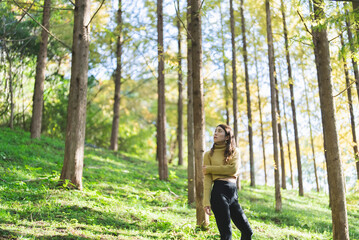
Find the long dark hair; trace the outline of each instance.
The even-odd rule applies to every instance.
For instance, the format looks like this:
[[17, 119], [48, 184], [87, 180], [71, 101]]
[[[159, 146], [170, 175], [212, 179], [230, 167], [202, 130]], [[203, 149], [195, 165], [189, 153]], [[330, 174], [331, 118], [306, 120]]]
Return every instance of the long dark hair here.
[[[220, 124], [216, 127], [220, 127], [224, 130], [226, 138], [228, 135], [228, 139], [225, 140], [224, 162], [224, 164], [228, 164], [229, 161], [233, 154], [234, 154], [236, 146], [236, 142], [233, 131], [232, 130], [228, 125], [224, 124]], [[214, 143], [210, 151], [210, 156], [213, 156], [214, 151], [215, 147], [215, 145]]]

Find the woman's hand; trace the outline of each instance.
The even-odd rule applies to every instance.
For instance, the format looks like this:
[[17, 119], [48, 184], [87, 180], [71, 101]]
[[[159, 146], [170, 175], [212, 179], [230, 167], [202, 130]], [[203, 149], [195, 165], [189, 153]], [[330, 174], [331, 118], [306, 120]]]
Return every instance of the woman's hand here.
[[202, 171], [204, 175], [207, 173], [206, 168], [206, 166], [202, 166]]
[[211, 211], [211, 207], [210, 206], [206, 206], [205, 208], [204, 206], [204, 210], [207, 215], [212, 215]]

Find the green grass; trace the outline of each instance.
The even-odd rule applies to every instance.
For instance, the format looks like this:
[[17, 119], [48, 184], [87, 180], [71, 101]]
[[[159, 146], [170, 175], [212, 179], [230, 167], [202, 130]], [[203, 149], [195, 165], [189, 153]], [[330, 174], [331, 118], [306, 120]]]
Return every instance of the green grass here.
[[[220, 239], [212, 214], [208, 231], [201, 231], [195, 227], [195, 209], [187, 207], [186, 178], [186, 169], [182, 167], [170, 166], [170, 178], [168, 182], [158, 181], [157, 162], [122, 152], [115, 154], [108, 150], [85, 148], [85, 161], [83, 181], [84, 187], [83, 191], [71, 190], [56, 187], [63, 161], [64, 145], [61, 141], [43, 137], [39, 140], [31, 140], [28, 132], [0, 128], [0, 239]], [[298, 197], [297, 191], [282, 191], [283, 209], [281, 213], [275, 212], [274, 191], [272, 187], [261, 186], [254, 188], [249, 187], [247, 183], [243, 182], [243, 189], [240, 193], [240, 202], [254, 230], [254, 239], [332, 239], [331, 212], [328, 206], [328, 196], [322, 193], [306, 193], [304, 197]], [[359, 239], [359, 194], [347, 194], [350, 239]], [[234, 239], [240, 239], [240, 234], [237, 228], [234, 232]]]

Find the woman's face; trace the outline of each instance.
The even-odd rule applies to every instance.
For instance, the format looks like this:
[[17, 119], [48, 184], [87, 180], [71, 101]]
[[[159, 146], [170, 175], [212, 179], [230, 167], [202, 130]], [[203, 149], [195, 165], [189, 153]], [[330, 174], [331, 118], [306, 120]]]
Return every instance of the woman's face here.
[[218, 126], [215, 130], [213, 138], [214, 139], [214, 143], [224, 143], [226, 139], [225, 133], [224, 129]]

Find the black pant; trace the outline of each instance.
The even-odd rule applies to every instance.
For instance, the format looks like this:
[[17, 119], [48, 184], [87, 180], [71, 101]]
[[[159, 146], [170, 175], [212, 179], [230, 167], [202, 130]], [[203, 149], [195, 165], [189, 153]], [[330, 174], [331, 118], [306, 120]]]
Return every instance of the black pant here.
[[247, 218], [244, 213], [238, 201], [238, 197], [236, 183], [226, 181], [216, 180], [215, 179], [211, 194], [211, 207], [214, 214], [221, 237], [221, 240], [231, 240], [232, 236], [231, 219], [235, 225], [241, 232], [241, 240], [250, 240], [253, 233]]

